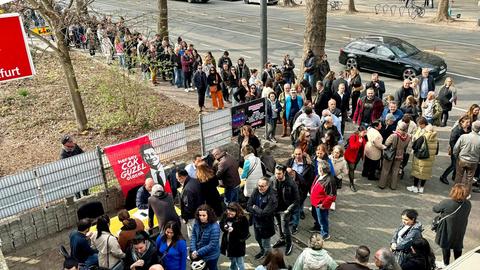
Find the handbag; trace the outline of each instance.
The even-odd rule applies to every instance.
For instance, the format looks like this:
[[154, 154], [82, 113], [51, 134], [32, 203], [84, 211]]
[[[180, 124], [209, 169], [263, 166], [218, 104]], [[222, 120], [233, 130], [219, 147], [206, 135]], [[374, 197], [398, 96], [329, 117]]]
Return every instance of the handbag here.
[[124, 270], [124, 265], [123, 260], [119, 260], [114, 266], [110, 267], [109, 256], [110, 258], [109, 253], [110, 253], [109, 248], [108, 242], [111, 235], [109, 235], [107, 239], [107, 266], [109, 267], [98, 267], [95, 269], [100, 270]]
[[453, 212], [443, 217], [441, 217], [441, 213], [433, 218], [431, 226], [431, 230], [435, 232], [437, 232], [438, 228], [439, 228], [441, 223], [444, 222], [445, 219], [453, 215], [463, 206], [464, 202], [462, 202], [462, 204]]
[[383, 158], [386, 160], [390, 161], [394, 160], [394, 159], [396, 155], [397, 148], [398, 142], [398, 138], [399, 137], [395, 136], [396, 141], [395, 142], [395, 147], [393, 147], [393, 143], [386, 148], [383, 152]]
[[430, 156], [429, 151], [428, 144], [426, 140], [425, 136], [421, 135], [423, 136], [420, 137], [413, 143], [412, 148], [414, 151], [414, 156], [418, 159], [428, 159]]

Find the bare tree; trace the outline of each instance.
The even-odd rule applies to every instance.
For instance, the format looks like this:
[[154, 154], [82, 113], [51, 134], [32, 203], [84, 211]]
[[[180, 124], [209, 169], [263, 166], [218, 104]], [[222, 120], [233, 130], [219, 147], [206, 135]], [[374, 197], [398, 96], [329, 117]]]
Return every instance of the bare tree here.
[[354, 0], [349, 0], [347, 13], [357, 13], [358, 11], [355, 6], [355, 4]]
[[163, 39], [163, 37], [168, 37], [169, 33], [168, 28], [168, 13], [167, 0], [157, 0], [158, 9], [159, 11], [159, 15], [157, 23], [157, 31]]
[[[325, 51], [326, 34], [327, 18], [327, 0], [306, 0], [306, 17], [305, 22], [304, 45], [304, 54], [303, 59], [304, 61], [308, 51], [310, 48], [317, 57], [317, 61], [320, 61], [320, 56], [324, 55]], [[301, 70], [301, 76], [303, 76], [303, 70]]]
[[435, 22], [450, 21], [452, 21], [452, 19], [449, 14], [448, 9], [449, 11], [449, 0], [439, 0], [438, 5], [436, 17], [432, 20]]
[[30, 33], [35, 35], [53, 50], [58, 57], [65, 75], [78, 128], [81, 131], [87, 129], [87, 119], [83, 103], [79, 89], [73, 65], [71, 59], [67, 40], [68, 28], [72, 23], [79, 23], [82, 19], [77, 11], [85, 11], [86, 5], [92, 2], [92, 0], [76, 0], [75, 7], [72, 7], [73, 0], [67, 5], [63, 4], [63, 1], [49, 0], [24, 0], [19, 3], [26, 8], [30, 8], [37, 11], [47, 22], [52, 29], [53, 34], [55, 38], [55, 43], [30, 31]]

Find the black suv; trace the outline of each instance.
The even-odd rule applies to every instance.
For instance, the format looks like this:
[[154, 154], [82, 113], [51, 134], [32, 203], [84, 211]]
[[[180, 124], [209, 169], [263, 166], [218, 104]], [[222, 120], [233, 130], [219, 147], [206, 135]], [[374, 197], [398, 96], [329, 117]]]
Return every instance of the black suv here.
[[382, 36], [365, 36], [357, 39], [347, 44], [344, 48], [340, 49], [339, 62], [348, 68], [357, 67], [358, 69], [371, 71], [404, 79], [412, 79], [421, 73], [421, 68], [428, 68], [431, 74], [436, 80], [444, 76], [447, 71], [447, 65], [443, 59], [435, 55], [420, 50], [409, 43], [398, 38]]

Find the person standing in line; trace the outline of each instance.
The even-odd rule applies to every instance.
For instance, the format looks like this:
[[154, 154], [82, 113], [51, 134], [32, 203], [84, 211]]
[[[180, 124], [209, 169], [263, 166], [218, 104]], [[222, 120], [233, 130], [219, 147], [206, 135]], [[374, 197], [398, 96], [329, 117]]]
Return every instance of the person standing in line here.
[[149, 197], [148, 202], [148, 207], [149, 213], [148, 215], [149, 219], [148, 224], [150, 229], [154, 229], [154, 217], [157, 217], [158, 228], [162, 231], [165, 224], [170, 221], [174, 221], [180, 224], [180, 221], [175, 209], [173, 197], [168, 193], [166, 193], [161, 185], [157, 184], [152, 187], [152, 196]]
[[349, 89], [351, 89], [351, 99], [352, 105], [351, 118], [353, 118], [353, 116], [356, 110], [357, 102], [360, 96], [361, 92], [364, 88], [362, 84], [362, 82], [358, 69], [354, 67], [354, 68], [350, 69], [349, 84]]
[[194, 86], [197, 90], [198, 95], [198, 99], [199, 113], [204, 112], [202, 111], [206, 110], [205, 105], [205, 93], [207, 89], [208, 86], [206, 73], [203, 71], [203, 67], [200, 63], [200, 65], [198, 65], [197, 70], [194, 74], [193, 77], [193, 82]]
[[210, 94], [212, 99], [212, 103], [215, 110], [222, 109], [224, 108], [223, 96], [221, 87], [222, 81], [221, 77], [217, 72], [216, 68], [212, 66], [210, 69], [207, 79], [207, 83], [209, 87]]
[[184, 224], [186, 224], [188, 237], [191, 239], [191, 235], [195, 219], [195, 212], [198, 207], [203, 204], [205, 200], [202, 195], [201, 190], [200, 184], [197, 179], [189, 177], [187, 171], [181, 169], [176, 172], [176, 177], [178, 181], [182, 187], [182, 191], [180, 194], [180, 199], [181, 219]]
[[391, 250], [387, 248], [382, 248], [377, 251], [376, 252], [374, 256], [374, 263], [377, 268], [378, 266], [378, 270], [402, 270], [400, 266], [397, 262], [396, 263], [395, 257]]
[[363, 157], [366, 143], [366, 139], [367, 129], [363, 126], [359, 126], [357, 130], [349, 137], [348, 141], [348, 145], [345, 151], [344, 157], [347, 162], [348, 168], [348, 173], [350, 184], [350, 190], [357, 193], [357, 189], [354, 183], [355, 173], [355, 169], [359, 162]]
[[364, 154], [364, 160], [362, 174], [370, 180], [375, 181], [380, 179], [376, 176], [376, 172], [380, 167], [380, 163], [382, 156], [383, 150], [387, 147], [382, 143], [383, 139], [380, 132], [382, 125], [380, 121], [376, 120], [371, 125], [367, 130], [366, 137], [367, 135], [367, 142], [365, 146]]
[[[432, 178], [433, 165], [435, 161], [439, 145], [438, 142], [437, 133], [434, 129], [432, 125], [428, 125], [423, 129], [418, 127], [413, 139], [413, 145], [424, 143], [426, 143], [428, 149], [429, 157], [425, 159], [420, 159], [414, 155], [412, 162], [412, 167], [411, 176], [413, 177], [414, 181], [412, 186], [407, 187], [407, 190], [412, 192], [417, 193], [423, 194], [426, 181]], [[420, 140], [418, 142], [415, 140]]]
[[245, 270], [244, 261], [244, 257], [246, 253], [246, 241], [250, 235], [249, 232], [249, 223], [247, 218], [244, 214], [244, 211], [239, 203], [233, 202], [228, 204], [227, 209], [223, 215], [220, 222], [220, 228], [223, 232], [221, 243], [221, 253], [230, 259], [230, 270]]
[[427, 98], [428, 93], [430, 92], [434, 92], [435, 90], [435, 82], [433, 76], [429, 74], [429, 69], [427, 68], [422, 68], [422, 71], [419, 83], [419, 106], [423, 108], [422, 104]]
[[383, 95], [386, 91], [385, 85], [384, 81], [380, 80], [379, 77], [378, 73], [372, 73], [371, 77], [371, 81], [367, 82], [365, 86], [366, 90], [367, 89], [371, 88], [375, 90], [374, 91], [375, 96], [381, 99], [383, 98]]
[[433, 270], [437, 269], [435, 262], [435, 256], [431, 248], [429, 243], [426, 239], [422, 237], [413, 241], [411, 248], [412, 252], [407, 258], [405, 262], [401, 266], [401, 270]]
[[459, 258], [462, 254], [464, 236], [465, 236], [469, 216], [471, 209], [471, 202], [467, 199], [468, 191], [464, 184], [455, 184], [452, 188], [449, 194], [449, 199], [442, 200], [442, 201], [433, 207], [433, 212], [440, 213], [444, 220], [444, 221], [440, 223], [436, 233], [435, 242], [442, 248], [443, 260], [445, 266], [450, 264], [451, 251], [453, 250], [455, 260]]
[[205, 200], [205, 204], [211, 207], [214, 211], [216, 216], [220, 216], [222, 214], [223, 210], [222, 200], [217, 188], [219, 185], [219, 181], [213, 169], [204, 161], [203, 161], [198, 164], [197, 168], [196, 177], [200, 184], [202, 196]]
[[356, 110], [352, 119], [355, 124], [360, 125], [367, 127], [374, 121], [378, 119], [382, 116], [383, 108], [383, 103], [379, 97], [375, 97], [374, 89], [370, 88], [366, 90], [366, 96], [358, 99], [356, 107]]
[[275, 234], [274, 217], [275, 211], [277, 207], [277, 198], [268, 178], [263, 177], [257, 181], [257, 188], [253, 192], [247, 203], [247, 211], [251, 214], [254, 230], [255, 238], [260, 247], [260, 251], [255, 255], [255, 259], [260, 259], [266, 256], [269, 252], [271, 248], [270, 243], [270, 238]]
[[285, 254], [286, 256], [290, 255], [293, 249], [290, 225], [293, 215], [296, 213], [299, 206], [300, 197], [297, 185], [286, 172], [286, 166], [282, 165], [277, 165], [275, 168], [275, 174], [270, 179], [273, 185], [273, 188], [277, 196], [277, 205], [275, 217], [279, 230], [280, 238], [273, 246], [273, 248], [277, 248], [286, 245], [285, 250]]
[[309, 240], [309, 247], [305, 248], [296, 260], [292, 270], [308, 270], [312, 269], [333, 270], [337, 269], [338, 265], [323, 247], [323, 239], [320, 234], [314, 232], [311, 236]]
[[267, 114], [267, 132], [266, 139], [272, 142], [277, 143], [277, 141], [275, 137], [276, 131], [277, 120], [280, 116], [281, 106], [278, 100], [277, 100], [275, 92], [270, 92], [268, 95], [267, 106], [266, 110]]
[[100, 267], [104, 267], [110, 269], [114, 266], [125, 257], [125, 253], [122, 250], [120, 246], [117, 238], [111, 233], [109, 228], [110, 224], [110, 219], [108, 215], [103, 215], [97, 219], [97, 231], [93, 232], [90, 238], [92, 243], [92, 247], [98, 250], [98, 261]]
[[[461, 135], [454, 147], [453, 152], [457, 160], [457, 164], [455, 180], [456, 183], [464, 183], [467, 188], [468, 196], [472, 190], [473, 177], [480, 161], [480, 122], [478, 120], [472, 123], [472, 131], [467, 134]], [[475, 188], [473, 191], [478, 193], [480, 190]], [[465, 173], [465, 179], [463, 178]]]
[[316, 63], [315, 62], [315, 58], [316, 58], [311, 49], [309, 49], [305, 58], [305, 60], [303, 64], [304, 72], [304, 79], [308, 81], [311, 86], [315, 85], [315, 78], [314, 80], [315, 74], [315, 67]]
[[170, 221], [165, 224], [162, 234], [157, 237], [156, 242], [157, 251], [162, 259], [162, 263], [164, 268], [170, 270], [186, 270], [187, 252], [187, 246], [186, 242], [183, 237], [181, 232], [180, 225], [176, 222]]
[[218, 162], [216, 165], [216, 174], [221, 184], [225, 188], [224, 197], [225, 203], [227, 204], [231, 202], [238, 202], [239, 193], [241, 180], [238, 172], [239, 166], [237, 160], [225, 151], [219, 148], [212, 149], [212, 155]]
[[449, 117], [449, 113], [452, 109], [453, 105], [457, 103], [457, 90], [453, 83], [453, 79], [451, 77], [447, 77], [445, 80], [444, 84], [440, 89], [438, 95], [438, 99], [442, 108], [441, 126], [444, 127], [448, 124], [447, 123]]
[[220, 235], [220, 226], [217, 222], [217, 218], [212, 208], [205, 204], [198, 207], [195, 214], [195, 223], [192, 232], [192, 236], [190, 240], [190, 250], [191, 254], [190, 257], [192, 261], [201, 259], [205, 261], [206, 265], [205, 269], [212, 270], [217, 270], [219, 266], [217, 266], [220, 253], [220, 247], [219, 243]]
[[453, 152], [454, 147], [461, 135], [466, 134], [470, 132], [471, 122], [470, 117], [464, 114], [459, 120], [459, 125], [453, 127], [450, 135], [449, 144], [449, 148], [448, 153], [450, 157], [451, 162], [450, 164], [440, 177], [440, 181], [445, 184], [450, 184], [447, 178], [450, 173], [452, 173], [452, 181], [455, 182], [456, 168], [456, 158]]
[[312, 206], [315, 210], [316, 214], [315, 218], [317, 219], [318, 224], [320, 224], [320, 232], [324, 240], [330, 239], [329, 226], [328, 215], [329, 217], [329, 211], [332, 204], [336, 199], [337, 192], [335, 180], [333, 178], [332, 173], [330, 169], [330, 165], [326, 160], [322, 160], [318, 162], [318, 175], [316, 179], [312, 185], [310, 192], [310, 201]]

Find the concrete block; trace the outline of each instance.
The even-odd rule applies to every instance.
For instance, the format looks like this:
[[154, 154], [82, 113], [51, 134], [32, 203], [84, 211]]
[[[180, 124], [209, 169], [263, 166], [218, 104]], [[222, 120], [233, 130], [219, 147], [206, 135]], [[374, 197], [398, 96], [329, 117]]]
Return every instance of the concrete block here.
[[66, 207], [67, 219], [68, 227], [75, 227], [78, 221], [77, 214], [77, 207], [74, 203], [73, 205], [67, 205]]
[[70, 227], [68, 221], [67, 211], [66, 208], [65, 204], [60, 204], [55, 210], [55, 214], [59, 230], [62, 230]]
[[15, 248], [13, 244], [13, 239], [10, 233], [0, 233], [0, 238], [2, 242], [2, 246], [1, 248], [3, 252], [7, 253], [15, 250]]
[[30, 243], [38, 239], [36, 231], [36, 228], [33, 226], [23, 226], [23, 229], [25, 237], [26, 243]]

